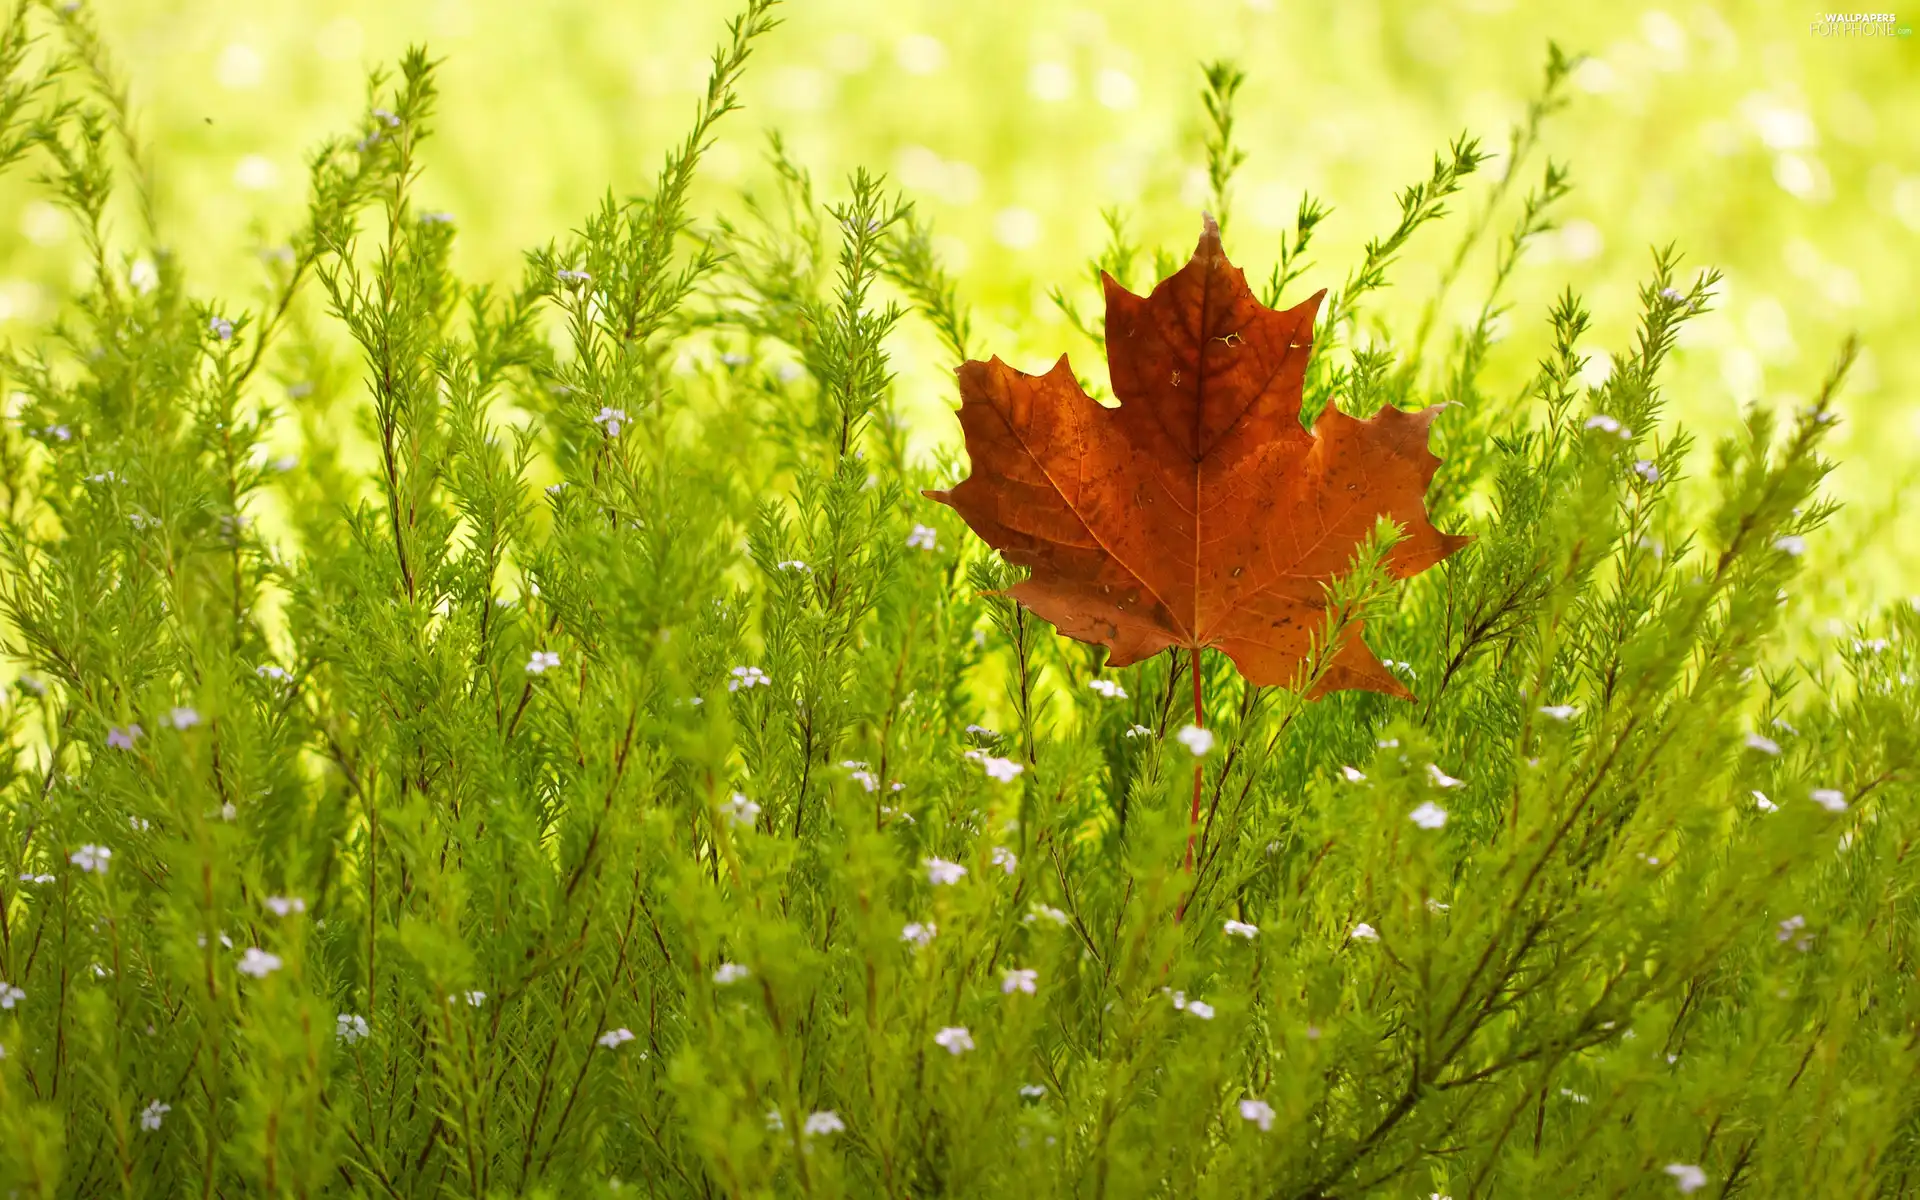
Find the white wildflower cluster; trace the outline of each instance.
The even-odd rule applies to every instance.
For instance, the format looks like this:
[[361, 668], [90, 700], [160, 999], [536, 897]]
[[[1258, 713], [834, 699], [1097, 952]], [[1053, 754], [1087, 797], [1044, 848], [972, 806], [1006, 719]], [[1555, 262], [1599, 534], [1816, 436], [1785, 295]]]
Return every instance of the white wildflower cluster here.
[[1035, 904], [1033, 908], [1023, 919], [1023, 923], [1031, 924], [1037, 921], [1045, 921], [1061, 928], [1067, 927], [1071, 920], [1067, 913], [1057, 908], [1044, 904]]
[[1447, 811], [1429, 800], [1421, 804], [1409, 814], [1409, 819], [1421, 828], [1431, 830], [1443, 828], [1448, 818]]
[[1244, 1120], [1255, 1123], [1262, 1132], [1270, 1131], [1276, 1115], [1274, 1110], [1265, 1100], [1255, 1099], [1242, 1099], [1238, 1106], [1240, 1114]]
[[131, 751], [137, 740], [144, 735], [144, 729], [138, 724], [130, 724], [123, 727], [109, 727], [106, 743], [109, 748]]
[[972, 1036], [967, 1028], [959, 1026], [948, 1026], [941, 1029], [936, 1033], [934, 1039], [936, 1044], [955, 1056], [974, 1049], [975, 1045]]
[[624, 410], [604, 405], [592, 419], [593, 423], [601, 428], [608, 438], [617, 438], [629, 418]]
[[344, 1044], [352, 1045], [366, 1039], [370, 1034], [370, 1028], [364, 1016], [342, 1012], [336, 1016], [336, 1039]]
[[281, 969], [284, 963], [281, 957], [257, 947], [249, 947], [243, 953], [236, 968], [242, 973], [257, 979], [261, 979]]
[[926, 869], [929, 882], [935, 886], [955, 884], [968, 873], [966, 868], [960, 864], [936, 857], [930, 857], [923, 860], [922, 864]]
[[1129, 695], [1118, 681], [1109, 679], [1092, 679], [1088, 685], [1090, 690], [1108, 699], [1126, 699]]
[[980, 763], [986, 775], [994, 781], [1003, 783], [1010, 782], [1024, 772], [1024, 765], [1014, 760], [989, 754], [982, 748], [974, 748], [963, 752], [963, 758]]
[[1026, 968], [1011, 968], [1003, 971], [1001, 991], [1005, 994], [1023, 993], [1031, 995], [1037, 993], [1038, 969]]
[[737, 666], [731, 669], [728, 684], [728, 691], [735, 692], [760, 686], [770, 686], [771, 680], [767, 673], [758, 666]]
[[1004, 873], [1010, 876], [1016, 873], [1018, 868], [1018, 858], [1009, 848], [996, 846], [991, 852], [990, 859], [992, 864], [1001, 867]]
[[1589, 417], [1585, 423], [1585, 429], [1599, 429], [1605, 432], [1617, 434], [1623, 441], [1630, 441], [1632, 437], [1632, 430], [1622, 425], [1614, 416], [1602, 413]]
[[737, 827], [753, 828], [762, 809], [761, 806], [741, 793], [736, 791], [720, 806], [721, 810], [731, 824]]
[[742, 964], [723, 962], [714, 972], [712, 978], [717, 985], [726, 986], [748, 978], [751, 974], [750, 969]]
[[103, 875], [107, 873], [112, 850], [108, 847], [86, 843], [70, 855], [69, 861], [82, 871]]
[[937, 935], [937, 926], [931, 922], [909, 922], [903, 928], [900, 940], [918, 946], [926, 947]]
[[0, 1010], [11, 1010], [26, 997], [26, 991], [6, 981], [0, 981]]
[[635, 1036], [631, 1030], [625, 1027], [619, 1027], [603, 1033], [597, 1040], [598, 1045], [609, 1050], [615, 1050], [627, 1042], [634, 1040]]
[[1207, 1002], [1188, 998], [1183, 991], [1162, 988], [1162, 993], [1168, 995], [1174, 1008], [1202, 1020], [1211, 1020], [1215, 1015], [1215, 1009]]
[[534, 675], [543, 675], [546, 671], [560, 666], [560, 657], [557, 652], [549, 651], [533, 651], [526, 666], [526, 673]]
[[931, 552], [937, 550], [937, 542], [936, 531], [932, 528], [923, 524], [916, 523], [908, 536], [906, 543], [907, 548]]
[[290, 915], [304, 913], [306, 909], [306, 903], [303, 898], [296, 896], [268, 896], [264, 902], [267, 908], [277, 916], [285, 918]]
[[1202, 757], [1211, 752], [1215, 743], [1215, 735], [1212, 730], [1193, 725], [1186, 725], [1175, 736], [1190, 752], [1195, 758]]
[[1260, 929], [1255, 925], [1237, 920], [1229, 919], [1223, 924], [1223, 931], [1229, 935], [1251, 940], [1258, 935]]

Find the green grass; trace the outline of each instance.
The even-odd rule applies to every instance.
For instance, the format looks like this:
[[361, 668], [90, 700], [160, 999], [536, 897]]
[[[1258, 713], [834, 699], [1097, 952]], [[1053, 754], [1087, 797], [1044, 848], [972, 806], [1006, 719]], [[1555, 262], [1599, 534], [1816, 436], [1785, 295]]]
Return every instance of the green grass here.
[[[0, 1188], [21, 1195], [1275, 1196], [1909, 1196], [1920, 1168], [1915, 905], [1915, 608], [1864, 603], [1891, 584], [1843, 543], [1831, 460], [1864, 358], [1852, 339], [1804, 350], [1736, 419], [1695, 354], [1730, 281], [1672, 249], [1629, 258], [1631, 293], [1528, 261], [1579, 210], [1552, 144], [1583, 68], [1528, 45], [1514, 141], [1442, 129], [1366, 190], [1330, 171], [1248, 272], [1278, 299], [1329, 285], [1306, 408], [1452, 405], [1435, 425], [1434, 520], [1477, 541], [1411, 582], [1385, 578], [1386, 529], [1329, 588], [1327, 648], [1360, 623], [1418, 699], [1337, 693], [1251, 688], [1208, 652], [1202, 820], [1190, 827], [1189, 668], [1172, 654], [1117, 671], [1003, 597], [1016, 575], [921, 491], [957, 477], [947, 371], [961, 358], [1058, 354], [1100, 385], [1085, 256], [1148, 287], [1216, 210], [1236, 258], [1282, 73], [1248, 45], [1204, 76], [1169, 31], [1133, 111], [1189, 133], [1155, 153], [1201, 171], [1199, 192], [1061, 201], [1082, 241], [947, 269], [987, 211], [951, 213], [795, 133], [733, 179], [704, 179], [781, 39], [835, 36], [754, 4], [724, 37], [696, 112], [608, 194], [597, 181], [504, 254], [484, 214], [539, 183], [516, 154], [582, 157], [553, 118], [495, 124], [456, 66], [409, 52], [336, 115], [257, 288], [196, 234], [163, 106], [152, 142], [133, 133], [89, 12], [29, 9], [0, 44], [0, 162], [69, 224], [16, 268], [52, 282], [0, 361], [0, 616], [16, 677], [0, 710]], [[992, 178], [1061, 145], [1093, 155], [1098, 137], [1020, 127]], [[530, 67], [550, 37], [612, 57], [609, 26], [516, 26]], [[464, 185], [457, 147], [484, 136], [506, 166]], [[948, 69], [982, 60], [986, 15], [952, 31]], [[1580, 146], [1579, 173], [1647, 162], [1600, 142]], [[1146, 32], [1062, 16], [1091, 45]], [[1354, 82], [1342, 120], [1398, 95]], [[973, 124], [1024, 111], [1004, 86]], [[1352, 34], [1369, 10], [1347, 9], [1315, 37]], [[928, 113], [976, 93], [928, 90]]]

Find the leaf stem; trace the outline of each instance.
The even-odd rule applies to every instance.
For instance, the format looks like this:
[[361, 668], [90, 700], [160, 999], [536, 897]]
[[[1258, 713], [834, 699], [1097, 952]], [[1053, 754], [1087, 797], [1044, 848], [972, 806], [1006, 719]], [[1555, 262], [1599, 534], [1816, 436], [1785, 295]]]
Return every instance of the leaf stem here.
[[[1190, 877], [1194, 869], [1194, 841], [1199, 819], [1203, 783], [1202, 756], [1195, 754], [1193, 770], [1193, 785], [1185, 863], [1185, 870]], [[1194, 646], [1190, 651], [1190, 665], [1192, 677], [1193, 707], [1193, 723], [1196, 728], [1204, 728], [1204, 714], [1200, 649]], [[1176, 918], [1184, 914], [1184, 901]]]

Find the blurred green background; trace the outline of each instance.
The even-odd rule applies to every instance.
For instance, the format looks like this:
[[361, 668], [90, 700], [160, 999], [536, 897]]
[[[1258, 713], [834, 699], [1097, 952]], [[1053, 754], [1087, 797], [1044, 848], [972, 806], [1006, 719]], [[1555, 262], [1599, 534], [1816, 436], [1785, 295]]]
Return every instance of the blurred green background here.
[[[1247, 71], [1238, 134], [1251, 155], [1236, 183], [1228, 252], [1263, 279], [1304, 190], [1331, 204], [1303, 290], [1339, 283], [1365, 241], [1392, 228], [1395, 190], [1424, 177], [1432, 154], [1463, 129], [1498, 151], [1540, 79], [1548, 38], [1592, 58], [1572, 77], [1571, 104], [1546, 130], [1544, 153], [1570, 163], [1576, 192], [1522, 267], [1491, 381], [1517, 387], [1541, 350], [1546, 301], [1565, 285], [1582, 292], [1596, 316], [1591, 352], [1625, 349], [1651, 245], [1677, 242], [1688, 264], [1725, 272], [1718, 309], [1689, 326], [1667, 396], [1708, 447], [1750, 401], [1786, 409], [1808, 398], [1846, 332], [1858, 329], [1867, 348], [1843, 400], [1832, 491], [1850, 505], [1844, 523], [1812, 545], [1809, 602], [1822, 618], [1920, 590], [1920, 532], [1898, 515], [1920, 460], [1919, 356], [1913, 346], [1920, 250], [1920, 38], [1822, 36], [1809, 7], [1770, 2], [1544, 5], [1519, 0], [1079, 2], [1072, 0], [794, 0], [756, 54], [705, 171], [695, 212], [737, 209], [737, 192], [760, 176], [765, 129], [778, 128], [829, 199], [857, 164], [886, 172], [933, 222], [975, 314], [975, 349], [1028, 367], [1067, 350], [1085, 370], [1095, 352], [1056, 312], [1045, 292], [1060, 283], [1097, 312], [1084, 264], [1105, 242], [1099, 209], [1122, 204], [1145, 243], [1189, 253], [1202, 209], [1200, 62], [1230, 56]], [[522, 251], [576, 228], [604, 191], [641, 192], [689, 121], [730, 8], [717, 0], [671, 3], [475, 0], [360, 2], [87, 0], [125, 76], [158, 164], [159, 221], [198, 290], [237, 306], [261, 295], [259, 252], [296, 226], [305, 193], [303, 157], [324, 135], [351, 127], [364, 101], [364, 72], [418, 42], [446, 61], [422, 194], [458, 220], [457, 266], [471, 279], [517, 279]], [[0, 337], [31, 338], [56, 309], [78, 247], [58, 213], [19, 178], [0, 189]], [[931, 338], [916, 329], [896, 338], [896, 359], [920, 447], [956, 439], [951, 378]], [[1383, 302], [1408, 330], [1465, 221], [1423, 231]], [[1454, 290], [1447, 318], [1465, 321], [1481, 300], [1476, 275]], [[1502, 163], [1495, 159], [1455, 208], [1472, 214]], [[1517, 192], [1545, 165], [1536, 155]]]

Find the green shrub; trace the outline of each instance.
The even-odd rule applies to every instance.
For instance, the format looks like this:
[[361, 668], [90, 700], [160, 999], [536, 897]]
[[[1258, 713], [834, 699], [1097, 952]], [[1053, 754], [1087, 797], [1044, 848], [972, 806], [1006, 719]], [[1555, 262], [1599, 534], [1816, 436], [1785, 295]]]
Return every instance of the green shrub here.
[[[1483, 318], [1432, 362], [1414, 337], [1356, 336], [1394, 257], [1485, 159], [1471, 141], [1452, 146], [1326, 307], [1307, 407], [1454, 404], [1436, 425], [1435, 516], [1476, 545], [1406, 586], [1383, 582], [1375, 555], [1335, 584], [1329, 642], [1359, 617], [1419, 700], [1248, 688], [1212, 653], [1202, 681], [1216, 734], [1190, 873], [1184, 659], [1113, 671], [998, 595], [1014, 576], [921, 491], [956, 473], [907, 458], [882, 343], [904, 319], [928, 320], [955, 362], [981, 352], [919, 220], [864, 174], [828, 209], [775, 141], [771, 191], [696, 224], [686, 187], [769, 10], [754, 0], [720, 50], [698, 121], [644, 198], [608, 201], [505, 291], [461, 282], [447, 265], [455, 225], [412, 201], [435, 91], [424, 54], [375, 82], [359, 125], [313, 155], [311, 213], [251, 308], [194, 299], [142, 213], [146, 175], [124, 103], [82, 12], [15, 13], [0, 48], [0, 160], [34, 160], [84, 236], [90, 274], [53, 328], [0, 363], [11, 397], [0, 452], [6, 651], [17, 660], [0, 781], [0, 1187], [7, 1195], [1328, 1196], [1912, 1195], [1920, 1012], [1914, 978], [1914, 611], [1863, 624], [1837, 659], [1790, 662], [1779, 649], [1801, 539], [1827, 519], [1818, 449], [1847, 360], [1787, 429], [1759, 410], [1690, 485], [1686, 435], [1661, 421], [1660, 367], [1714, 283], [1656, 254], [1635, 347], [1597, 389], [1579, 385], [1586, 314], [1570, 293], [1555, 305], [1532, 389], [1494, 397], [1478, 383], [1506, 278], [1568, 184], [1551, 164], [1500, 244]], [[1232, 69], [1208, 72], [1210, 179], [1224, 217], [1234, 165]], [[1558, 54], [1481, 212], [1506, 197], [1568, 66]], [[1305, 203], [1268, 299], [1319, 273], [1303, 257], [1322, 207]], [[1140, 289], [1147, 257], [1115, 213], [1105, 267]]]

